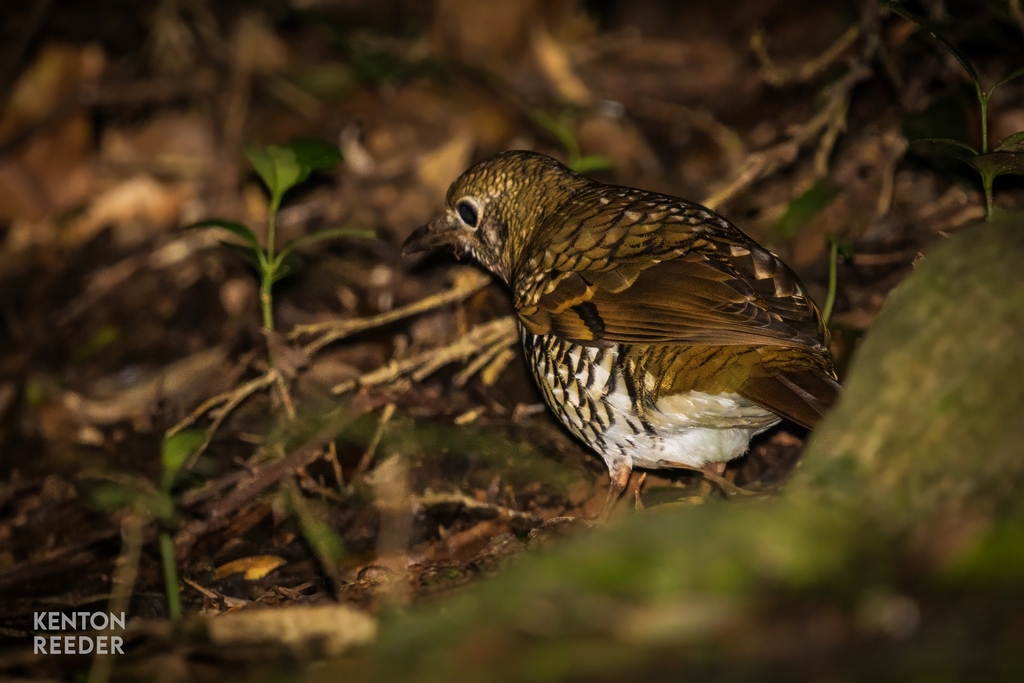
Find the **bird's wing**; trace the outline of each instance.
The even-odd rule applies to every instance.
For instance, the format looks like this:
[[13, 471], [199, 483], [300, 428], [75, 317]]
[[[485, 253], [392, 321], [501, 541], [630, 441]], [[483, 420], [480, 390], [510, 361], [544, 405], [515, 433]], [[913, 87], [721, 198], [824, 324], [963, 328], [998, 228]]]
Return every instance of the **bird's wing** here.
[[831, 367], [826, 363], [813, 363], [814, 358], [805, 357], [789, 366], [776, 368], [774, 372], [748, 378], [737, 390], [739, 394], [765, 408], [807, 428], [813, 428], [838, 399], [841, 392], [841, 386], [831, 373]]
[[516, 309], [525, 327], [536, 334], [552, 334], [584, 345], [633, 344], [689, 344], [785, 346], [824, 352], [827, 335], [818, 310], [793, 272], [771, 253], [762, 248], [717, 214], [679, 199], [625, 188], [602, 186], [575, 196], [571, 206], [548, 218], [526, 251], [516, 288]]

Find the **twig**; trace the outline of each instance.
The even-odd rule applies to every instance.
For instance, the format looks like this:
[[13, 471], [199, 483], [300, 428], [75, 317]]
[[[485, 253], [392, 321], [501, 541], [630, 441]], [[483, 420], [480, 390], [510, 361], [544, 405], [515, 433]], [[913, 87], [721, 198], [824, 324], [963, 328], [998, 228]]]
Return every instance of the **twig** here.
[[500, 376], [516, 356], [515, 352], [510, 348], [518, 339], [512, 338], [504, 349], [485, 367], [481, 370], [480, 375], [481, 382], [486, 386], [493, 386], [497, 381]]
[[280, 398], [289, 420], [295, 419], [296, 415], [296, 411], [288, 387], [282, 374], [275, 369], [271, 371], [276, 373], [275, 383], [279, 391]]
[[343, 492], [345, 483], [342, 469], [337, 456], [336, 440], [332, 440], [329, 444], [325, 458], [330, 462], [336, 481], [336, 486], [339, 492]]
[[410, 376], [413, 381], [420, 381], [447, 364], [458, 361], [464, 361], [497, 344], [511, 345], [518, 339], [518, 335], [515, 318], [508, 316], [477, 326], [465, 335], [449, 345], [429, 350], [408, 358], [392, 362], [360, 377], [337, 385], [332, 389], [332, 393], [339, 394], [350, 391], [358, 387], [375, 386], [391, 382], [405, 375]]
[[746, 146], [738, 133], [732, 128], [718, 120], [711, 111], [703, 108], [699, 109], [646, 97], [637, 104], [634, 113], [638, 116], [652, 119], [671, 124], [677, 127], [686, 126], [701, 131], [717, 145], [727, 157], [730, 168], [739, 167], [746, 155]]
[[916, 248], [887, 253], [870, 253], [854, 254], [851, 260], [853, 265], [866, 267], [908, 263], [914, 260], [920, 250]]
[[471, 269], [465, 269], [457, 272], [453, 286], [448, 290], [424, 298], [411, 304], [369, 317], [296, 326], [288, 337], [293, 340], [308, 335], [319, 335], [302, 349], [311, 356], [328, 344], [365, 330], [383, 326], [445, 305], [463, 300], [480, 290], [489, 282], [488, 278], [478, 271]]
[[386, 424], [390, 421], [395, 412], [396, 406], [394, 403], [388, 403], [383, 410], [372, 438], [359, 462], [355, 471], [354, 478], [362, 476], [369, 468], [383, 435]]
[[[466, 365], [454, 378], [453, 383], [460, 387], [465, 386], [472, 377], [478, 373], [483, 373], [490, 369], [499, 359], [503, 361], [500, 368], [503, 369], [514, 355], [505, 360], [510, 345], [516, 343], [516, 337], [509, 335], [503, 335], [480, 353], [477, 358]], [[483, 382], [489, 386], [494, 382]], [[500, 374], [500, 370], [494, 375]]]
[[[829, 100], [829, 115], [813, 160], [813, 180], [811, 184], [826, 177], [828, 173], [830, 157], [840, 134], [846, 128], [847, 118], [852, 92], [852, 87], [838, 89], [837, 95]], [[855, 65], [850, 68], [855, 69]]]
[[270, 372], [243, 385], [209, 398], [196, 408], [188, 415], [165, 432], [165, 437], [169, 437], [190, 426], [206, 413], [217, 406], [230, 402], [233, 396], [237, 393], [247, 389], [253, 387], [248, 393], [268, 385], [274, 381], [272, 377], [268, 379]]
[[[213, 419], [206, 431], [206, 438], [200, 446], [190, 457], [184, 468], [190, 469], [209, 445], [215, 433], [227, 416], [247, 398], [254, 393], [278, 382], [282, 377], [276, 369], [271, 369], [263, 375], [241, 386], [207, 400], [197, 408], [188, 416], [172, 427], [166, 432], [166, 436], [171, 436], [192, 424], [205, 413], [212, 410]], [[294, 407], [288, 415], [294, 417]]]
[[200, 487], [188, 490], [182, 493], [178, 503], [184, 508], [192, 507], [214, 496], [235, 485], [250, 473], [245, 470], [238, 470], [224, 475], [216, 479], [207, 482]]
[[761, 65], [760, 76], [766, 82], [777, 87], [795, 83], [805, 83], [815, 78], [839, 59], [842, 55], [857, 39], [861, 33], [860, 27], [854, 24], [842, 36], [819, 56], [793, 67], [780, 67], [775, 64], [769, 55], [765, 46], [763, 32], [758, 28], [751, 37], [750, 44]]
[[326, 422], [325, 426], [304, 444], [283, 458], [254, 467], [247, 477], [241, 478], [234, 489], [213, 506], [206, 520], [196, 520], [185, 524], [174, 539], [175, 551], [182, 556], [201, 537], [226, 525], [230, 515], [281, 479], [297, 469], [308, 465], [323, 456], [323, 447], [361, 412], [348, 413], [337, 410]]
[[531, 524], [536, 524], [540, 522], [540, 518], [533, 514], [492, 503], [482, 502], [461, 492], [435, 492], [428, 490], [424, 494], [414, 497], [414, 501], [419, 508], [426, 509], [441, 505], [459, 504], [470, 510], [483, 510], [496, 512], [501, 517], [523, 520]]
[[[747, 158], [738, 176], [728, 185], [705, 199], [702, 203], [713, 210], [753, 183], [776, 172], [795, 161], [802, 147], [825, 131], [834, 130], [838, 133], [844, 121], [853, 88], [873, 73], [869, 68], [859, 63], [852, 63], [849, 72], [826, 88], [827, 102], [820, 112], [804, 124], [792, 130], [789, 139], [767, 149], [751, 153]], [[817, 153], [827, 159], [835, 138], [826, 139], [823, 135], [823, 144]], [[820, 152], [827, 144], [827, 153]]]

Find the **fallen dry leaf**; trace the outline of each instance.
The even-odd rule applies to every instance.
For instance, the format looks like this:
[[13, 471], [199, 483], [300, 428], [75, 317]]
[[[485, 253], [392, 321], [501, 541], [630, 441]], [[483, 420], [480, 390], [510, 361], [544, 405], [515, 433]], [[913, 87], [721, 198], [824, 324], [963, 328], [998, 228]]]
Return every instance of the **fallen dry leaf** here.
[[458, 124], [454, 135], [442, 145], [421, 155], [417, 161], [417, 173], [420, 181], [434, 192], [438, 200], [443, 198], [451, 182], [461, 174], [469, 164], [474, 146], [474, 137], [468, 125]]
[[560, 100], [577, 106], [584, 107], [590, 104], [592, 99], [590, 91], [575, 72], [571, 61], [564, 47], [542, 26], [536, 26], [531, 33], [531, 46], [534, 58], [553, 91]]
[[171, 173], [185, 177], [195, 177], [212, 164], [214, 157], [214, 132], [208, 117], [193, 113], [187, 114], [171, 113], [156, 118], [139, 127], [127, 128], [111, 128], [105, 131], [101, 144], [101, 160], [105, 163], [117, 166]]
[[280, 557], [271, 555], [258, 555], [237, 559], [226, 563], [215, 569], [215, 578], [221, 579], [236, 573], [243, 573], [245, 580], [256, 581], [263, 578], [275, 569], [286, 564], [286, 560]]
[[227, 352], [218, 346], [189, 355], [170, 364], [154, 375], [106, 399], [92, 399], [70, 391], [64, 393], [61, 404], [80, 423], [92, 425], [107, 425], [148, 415], [159, 401], [167, 402], [178, 410], [191, 406], [197, 396], [203, 395], [218, 378], [225, 376], [224, 370], [227, 359]]
[[162, 184], [148, 176], [135, 176], [115, 186], [98, 196], [83, 217], [71, 223], [62, 235], [67, 246], [84, 244], [107, 226], [113, 226], [115, 242], [119, 247], [134, 246], [144, 241], [160, 230], [171, 227], [176, 221], [180, 213], [184, 199], [182, 188]]
[[103, 50], [98, 45], [90, 44], [79, 47], [53, 44], [44, 47], [37, 58], [19, 77], [12, 91], [9, 103], [0, 121], [0, 143], [7, 141], [26, 126], [39, 121], [55, 111], [74, 90], [83, 84], [96, 82], [103, 73], [106, 59]]

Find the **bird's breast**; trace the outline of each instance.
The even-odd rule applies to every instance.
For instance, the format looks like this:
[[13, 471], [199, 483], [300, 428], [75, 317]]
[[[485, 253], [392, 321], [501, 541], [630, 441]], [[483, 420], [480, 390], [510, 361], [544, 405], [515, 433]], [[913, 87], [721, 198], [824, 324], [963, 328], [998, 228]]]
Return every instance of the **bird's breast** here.
[[629, 457], [636, 466], [659, 467], [659, 462], [666, 461], [689, 467], [700, 467], [707, 463], [729, 460], [744, 453], [750, 438], [780, 420], [776, 415], [733, 393], [710, 394], [700, 391], [688, 391], [651, 399], [649, 389], [660, 381], [645, 369], [632, 363], [628, 345], [615, 345], [605, 348], [579, 345], [553, 335], [538, 335], [521, 328], [527, 360], [546, 402], [561, 422], [576, 436], [599, 453], [606, 460]]

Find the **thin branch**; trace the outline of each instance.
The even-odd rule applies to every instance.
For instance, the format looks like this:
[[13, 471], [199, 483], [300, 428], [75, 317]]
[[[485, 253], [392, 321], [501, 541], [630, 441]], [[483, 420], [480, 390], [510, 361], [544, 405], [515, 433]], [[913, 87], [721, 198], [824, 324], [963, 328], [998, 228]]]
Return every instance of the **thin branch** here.
[[776, 87], [780, 87], [788, 84], [809, 82], [826, 70], [839, 59], [848, 48], [852, 46], [861, 34], [860, 26], [853, 25], [847, 31], [819, 56], [795, 66], [789, 67], [780, 67], [775, 64], [768, 53], [765, 45], [763, 32], [759, 29], [752, 34], [750, 44], [761, 65], [760, 76], [766, 82]]
[[429, 350], [401, 360], [392, 362], [360, 377], [337, 385], [332, 389], [332, 393], [339, 394], [361, 387], [382, 385], [392, 382], [403, 376], [408, 376], [414, 381], [420, 381], [447, 364], [471, 358], [499, 343], [510, 345], [518, 339], [518, 332], [515, 317], [509, 316], [494, 320], [476, 327], [451, 344]]
[[[827, 100], [822, 110], [804, 124], [792, 130], [788, 139], [767, 149], [751, 153], [747, 158], [740, 173], [730, 184], [714, 193], [702, 202], [705, 206], [714, 209], [754, 183], [793, 163], [797, 158], [802, 147], [831, 129], [841, 130], [841, 123], [845, 121], [845, 113], [849, 105], [850, 95], [855, 86], [870, 77], [873, 72], [861, 63], [852, 63], [849, 72], [826, 88], [825, 95]], [[834, 140], [824, 139], [829, 153]], [[823, 144], [819, 149], [818, 155], [824, 154], [819, 150], [824, 148]]]
[[424, 298], [411, 304], [374, 316], [349, 320], [339, 320], [313, 324], [296, 326], [288, 337], [293, 340], [309, 335], [318, 335], [315, 339], [302, 349], [311, 356], [328, 344], [366, 330], [383, 326], [452, 303], [464, 300], [487, 285], [490, 280], [480, 272], [472, 269], [463, 269], [456, 274], [455, 282], [450, 289]]
[[364, 474], [368, 470], [383, 436], [384, 430], [387, 424], [394, 415], [396, 407], [395, 403], [388, 403], [383, 410], [372, 438], [358, 464], [354, 474], [353, 479], [358, 478]]

